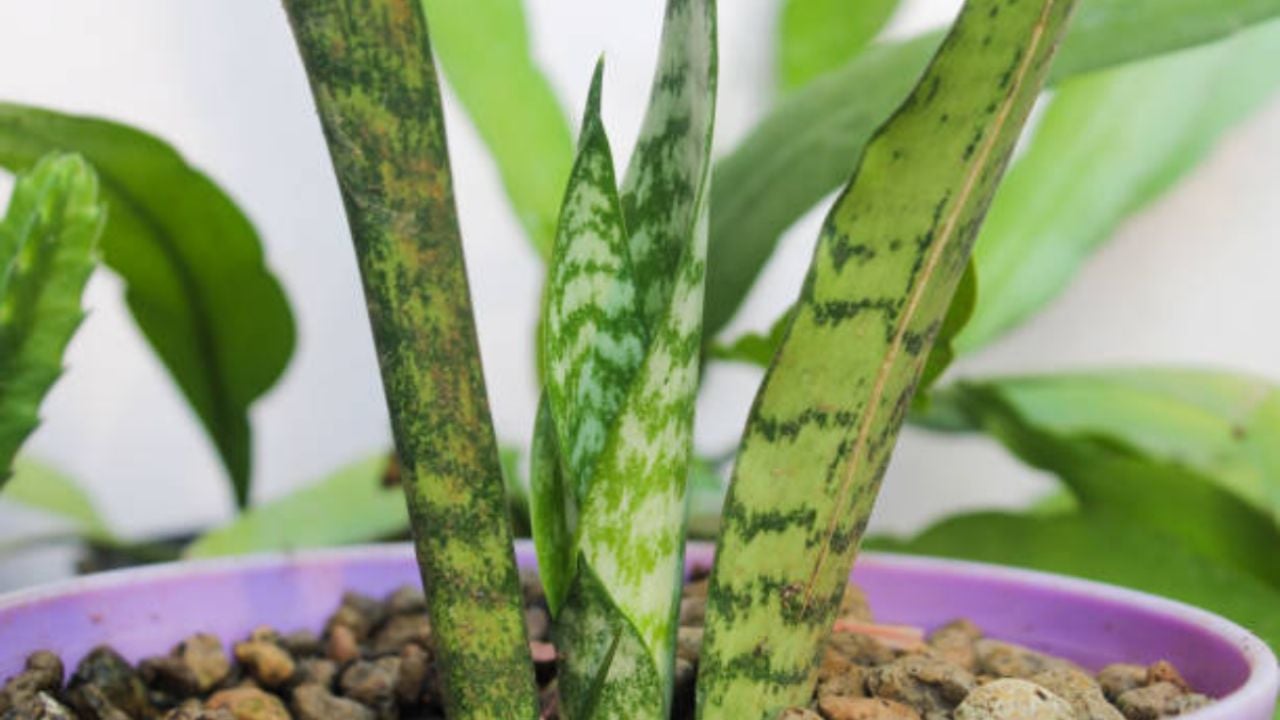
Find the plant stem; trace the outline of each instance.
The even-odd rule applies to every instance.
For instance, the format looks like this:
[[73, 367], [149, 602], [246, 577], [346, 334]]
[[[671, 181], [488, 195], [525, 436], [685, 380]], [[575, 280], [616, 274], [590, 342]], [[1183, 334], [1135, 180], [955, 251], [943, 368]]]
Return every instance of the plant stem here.
[[402, 476], [445, 689], [447, 715], [451, 718], [537, 718], [537, 700], [497, 445], [488, 406], [451, 183], [441, 102], [423, 11], [417, 0], [284, 0], [306, 66], [345, 203], [363, 283], [395, 438], [402, 462]]

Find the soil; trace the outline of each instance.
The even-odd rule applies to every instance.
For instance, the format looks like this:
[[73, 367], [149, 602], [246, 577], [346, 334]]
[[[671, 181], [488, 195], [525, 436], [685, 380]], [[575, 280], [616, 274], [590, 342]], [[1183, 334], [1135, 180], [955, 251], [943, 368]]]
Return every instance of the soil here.
[[[0, 720], [424, 720], [444, 717], [430, 649], [432, 630], [421, 591], [405, 587], [381, 601], [350, 592], [320, 633], [261, 628], [229, 649], [211, 635], [192, 634], [166, 655], [148, 658], [133, 667], [108, 646], [94, 649], [66, 678], [62, 661], [49, 651], [32, 653], [23, 672], [7, 680], [0, 692]], [[1094, 674], [1066, 660], [988, 637], [974, 624], [960, 619], [927, 634], [917, 628], [876, 624], [859, 590], [851, 585], [821, 663], [814, 698], [808, 707], [788, 709], [779, 717], [791, 720], [1153, 720], [1188, 712], [1211, 702], [1191, 689], [1173, 666], [1163, 661], [1152, 665], [1113, 664]], [[686, 585], [681, 603], [674, 719], [693, 718], [694, 686], [705, 607], [706, 579], [694, 579]], [[531, 577], [524, 583], [531, 647], [542, 692], [543, 718], [558, 718], [555, 684], [555, 649], [549, 637], [550, 620], [540, 587]]]

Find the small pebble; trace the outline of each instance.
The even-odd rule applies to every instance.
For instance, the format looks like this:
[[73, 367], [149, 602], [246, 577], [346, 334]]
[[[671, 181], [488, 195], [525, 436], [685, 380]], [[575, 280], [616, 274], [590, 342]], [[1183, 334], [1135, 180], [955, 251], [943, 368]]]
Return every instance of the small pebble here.
[[357, 638], [353, 630], [346, 626], [341, 624], [331, 626], [326, 646], [326, 653], [329, 658], [339, 663], [346, 663], [356, 659], [360, 656], [360, 650]]
[[1055, 666], [1042, 671], [1032, 676], [1030, 681], [1046, 689], [1065, 700], [1075, 711], [1077, 720], [1124, 720], [1123, 715], [1107, 701], [1100, 686], [1088, 673], [1065, 666]]
[[250, 675], [262, 685], [269, 688], [276, 688], [282, 686], [292, 678], [296, 669], [296, 663], [286, 650], [272, 641], [265, 639], [256, 639], [234, 645], [235, 658], [246, 668]]
[[853, 698], [830, 696], [818, 699], [818, 708], [821, 716], [827, 720], [921, 720], [921, 716], [915, 709], [897, 702], [881, 698]]
[[217, 692], [208, 699], [206, 706], [213, 710], [225, 709], [237, 720], [292, 720], [282, 701], [274, 695], [257, 688], [249, 687], [238, 687]]
[[1013, 678], [1007, 678], [993, 681], [974, 689], [954, 711], [954, 720], [1076, 720], [1075, 711], [1066, 701], [1032, 682]]
[[1104, 693], [1110, 700], [1114, 701], [1125, 692], [1145, 685], [1148, 672], [1147, 668], [1140, 665], [1120, 663], [1116, 663], [1104, 667], [1098, 674], [1097, 679]]
[[1188, 693], [1174, 683], [1162, 681], [1151, 685], [1126, 691], [1117, 698], [1116, 705], [1127, 720], [1157, 720], [1162, 717], [1180, 715], [1205, 706], [1210, 702], [1205, 696], [1193, 693]]
[[328, 689], [312, 683], [306, 683], [294, 688], [292, 706], [295, 720], [375, 720], [377, 716], [374, 711], [358, 702], [333, 695]]
[[898, 659], [889, 664], [871, 669], [867, 676], [867, 687], [872, 695], [900, 702], [919, 709], [925, 713], [937, 711], [945, 712], [953, 708], [967, 696], [975, 685], [974, 677], [963, 669], [927, 655], [909, 655]]
[[220, 640], [214, 636], [202, 633], [190, 636], [176, 647], [173, 654], [184, 662], [193, 672], [196, 678], [201, 692], [207, 692], [223, 681], [230, 673], [231, 665]]

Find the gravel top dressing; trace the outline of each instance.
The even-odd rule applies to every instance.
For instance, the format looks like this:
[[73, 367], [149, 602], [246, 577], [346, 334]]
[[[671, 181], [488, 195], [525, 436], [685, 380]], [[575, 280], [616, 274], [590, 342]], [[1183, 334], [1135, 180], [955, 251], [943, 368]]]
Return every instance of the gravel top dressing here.
[[[108, 720], [144, 719], [187, 720], [382, 720], [443, 718], [441, 695], [430, 651], [432, 630], [420, 590], [406, 587], [380, 600], [349, 592], [319, 635], [309, 631], [281, 632], [265, 626], [228, 649], [213, 635], [195, 634], [182, 641], [167, 655], [146, 658], [133, 667], [108, 646], [93, 650], [67, 677], [61, 659], [49, 652], [32, 653], [23, 672], [7, 679], [0, 693], [0, 720], [55, 719]], [[1145, 720], [1179, 715], [1209, 704], [1209, 699], [1191, 689], [1172, 665], [1161, 661], [1149, 666], [1113, 663], [1094, 675], [1072, 662], [988, 637], [970, 621], [956, 620], [927, 635], [916, 627], [876, 624], [859, 589], [850, 585], [820, 667], [814, 699], [808, 707], [788, 709], [781, 717], [798, 720]], [[673, 718], [693, 718], [694, 682], [702, 637], [706, 582], [696, 577], [685, 586], [681, 607]], [[525, 576], [526, 615], [541, 693], [544, 718], [557, 718], [556, 651], [549, 638], [549, 618], [540, 586], [532, 576]]]

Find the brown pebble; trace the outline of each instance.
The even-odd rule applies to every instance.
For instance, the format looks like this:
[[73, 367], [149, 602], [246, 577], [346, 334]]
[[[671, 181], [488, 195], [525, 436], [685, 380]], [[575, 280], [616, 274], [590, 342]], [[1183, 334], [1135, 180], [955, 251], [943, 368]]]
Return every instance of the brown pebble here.
[[163, 720], [235, 720], [235, 716], [226, 708], [212, 709], [206, 708], [200, 701], [192, 699], [184, 702], [171, 710], [164, 716]]
[[928, 638], [928, 645], [931, 652], [942, 659], [972, 672], [976, 670], [976, 654], [975, 643], [984, 636], [982, 631], [970, 621], [961, 619], [944, 625], [930, 634]]
[[112, 707], [132, 717], [149, 717], [152, 713], [145, 686], [136, 670], [114, 650], [108, 647], [100, 646], [91, 651], [78, 665], [68, 683], [68, 697], [74, 707], [85, 714], [92, 714], [90, 706], [96, 703], [95, 694], [100, 693], [104, 701]]
[[147, 658], [139, 663], [138, 670], [143, 680], [150, 689], [162, 692], [172, 698], [180, 700], [197, 695], [201, 690], [199, 681], [195, 673], [185, 661], [178, 657], [170, 655]]
[[909, 655], [900, 658], [887, 665], [873, 668], [867, 673], [867, 687], [871, 695], [900, 702], [916, 708], [923, 712], [946, 711], [956, 707], [976, 685], [973, 676], [963, 669], [927, 655]]
[[75, 704], [82, 714], [90, 720], [130, 720], [130, 716], [112, 702], [98, 685], [89, 684], [78, 687], [75, 691]]
[[1126, 691], [1117, 698], [1116, 704], [1127, 720], [1156, 720], [1166, 716], [1183, 714], [1207, 705], [1209, 701], [1205, 696], [1186, 692], [1172, 682], [1158, 682], [1151, 685]]
[[390, 594], [386, 601], [386, 610], [392, 614], [425, 614], [427, 610], [425, 595], [420, 587], [404, 586]]
[[784, 710], [777, 716], [776, 720], [822, 720], [822, 716], [815, 712], [807, 708], [799, 707], [792, 707]]
[[220, 640], [213, 635], [201, 633], [187, 638], [175, 648], [173, 654], [184, 662], [192, 671], [196, 677], [200, 692], [208, 692], [224, 680], [230, 672], [231, 665]]
[[346, 626], [338, 624], [331, 627], [326, 646], [326, 655], [331, 659], [339, 663], [346, 663], [356, 659], [361, 655], [357, 638], [353, 630]]
[[680, 626], [677, 631], [677, 656], [695, 664], [699, 661], [700, 653], [704, 635], [704, 629], [700, 627], [690, 627]]
[[407, 644], [414, 643], [426, 648], [430, 647], [432, 631], [431, 624], [425, 614], [399, 614], [391, 617], [377, 632], [372, 642], [372, 649], [375, 654], [397, 653]]
[[297, 679], [301, 683], [313, 683], [327, 688], [331, 688], [337, 675], [338, 665], [335, 661], [325, 658], [306, 658], [298, 663]]
[[819, 698], [818, 707], [821, 716], [827, 720], [920, 720], [921, 716], [915, 709], [901, 703], [881, 698], [854, 698], [834, 696]]
[[847, 672], [823, 679], [819, 679], [816, 691], [816, 697], [820, 699], [829, 696], [851, 697], [866, 697], [866, 669], [860, 666], [850, 665]]
[[401, 705], [411, 707], [420, 703], [428, 693], [428, 682], [430, 671], [429, 656], [424, 649], [414, 644], [410, 644], [401, 649], [399, 671], [396, 679], [395, 692], [397, 699]]
[[829, 638], [828, 647], [841, 655], [854, 664], [867, 666], [888, 664], [897, 657], [897, 653], [891, 648], [872, 637], [861, 633], [845, 632], [833, 632]]
[[295, 688], [292, 695], [292, 707], [296, 720], [373, 720], [377, 717], [374, 711], [358, 702], [333, 695], [328, 689], [313, 683], [305, 683]]
[[1067, 702], [1046, 689], [1028, 681], [1012, 678], [1002, 678], [975, 688], [954, 711], [954, 720], [1076, 720], [1075, 712]]
[[34, 694], [23, 694], [0, 698], [0, 718], [16, 720], [78, 720], [76, 714], [69, 708], [48, 693], [40, 691]]
[[1097, 680], [1105, 695], [1113, 701], [1125, 692], [1146, 685], [1147, 668], [1141, 665], [1122, 663], [1115, 663], [1105, 667], [1097, 674]]
[[341, 694], [378, 710], [394, 706], [400, 661], [400, 657], [386, 657], [371, 661], [360, 660], [353, 663], [341, 673], [338, 683]]
[[1051, 667], [1060, 666], [1076, 667], [1065, 660], [1054, 658], [1034, 650], [1015, 644], [987, 638], [976, 640], [974, 647], [977, 658], [976, 667], [978, 672], [998, 677], [1026, 679]]
[[277, 688], [288, 682], [293, 676], [296, 669], [296, 663], [286, 650], [272, 641], [265, 639], [258, 639], [236, 644], [234, 648], [235, 657], [246, 669], [250, 675], [264, 687]]
[[547, 610], [539, 606], [532, 606], [525, 609], [525, 618], [528, 635], [529, 640], [538, 641], [545, 641], [549, 639], [550, 623], [550, 617]]
[[1151, 685], [1162, 682], [1169, 682], [1185, 692], [1190, 691], [1190, 686], [1172, 664], [1161, 659], [1148, 667], [1144, 684]]
[[295, 659], [312, 656], [320, 656], [323, 652], [323, 645], [320, 639], [315, 633], [308, 630], [299, 630], [279, 637], [278, 643], [290, 653]]
[[206, 705], [211, 710], [225, 709], [237, 720], [291, 720], [289, 713], [282, 702], [274, 695], [254, 687], [238, 687], [217, 692], [207, 700]]
[[703, 626], [705, 622], [706, 597], [685, 597], [680, 601], [679, 618], [679, 625], [686, 626]]
[[1066, 666], [1058, 666], [1046, 669], [1032, 676], [1030, 681], [1050, 691], [1070, 704], [1076, 713], [1076, 720], [1124, 720], [1123, 715], [1108, 702], [1100, 686], [1089, 673]]

